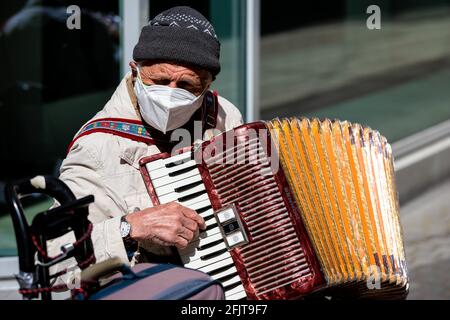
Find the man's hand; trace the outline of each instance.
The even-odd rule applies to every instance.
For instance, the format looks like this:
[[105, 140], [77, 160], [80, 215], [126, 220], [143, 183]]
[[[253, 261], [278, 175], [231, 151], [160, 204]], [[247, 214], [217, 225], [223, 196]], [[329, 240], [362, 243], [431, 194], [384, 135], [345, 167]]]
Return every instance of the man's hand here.
[[204, 219], [194, 211], [175, 202], [165, 204], [128, 214], [126, 217], [131, 226], [131, 238], [139, 242], [149, 242], [165, 246], [169, 246], [173, 245], [180, 249], [185, 248], [188, 244], [198, 233], [199, 228], [203, 230], [206, 228]]

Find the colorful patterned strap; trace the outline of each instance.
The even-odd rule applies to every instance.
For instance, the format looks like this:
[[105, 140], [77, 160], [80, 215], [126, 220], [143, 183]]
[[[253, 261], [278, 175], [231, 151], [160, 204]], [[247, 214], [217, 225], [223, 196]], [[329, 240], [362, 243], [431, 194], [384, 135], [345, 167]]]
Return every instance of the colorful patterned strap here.
[[74, 143], [81, 137], [92, 133], [99, 132], [107, 133], [120, 136], [126, 138], [148, 144], [155, 144], [155, 140], [151, 137], [148, 131], [141, 121], [137, 120], [130, 119], [116, 118], [99, 118], [101, 119], [96, 119], [86, 124], [80, 131], [70, 144], [68, 148], [68, 152], [70, 151]]
[[[70, 144], [67, 151], [69, 152], [76, 141], [81, 137], [92, 133], [99, 132], [107, 133], [119, 136], [151, 145], [156, 144], [157, 139], [151, 137], [148, 130], [141, 121], [132, 119], [118, 118], [100, 118], [91, 121], [84, 126]], [[204, 130], [216, 127], [219, 104], [217, 91], [207, 91], [200, 112]]]

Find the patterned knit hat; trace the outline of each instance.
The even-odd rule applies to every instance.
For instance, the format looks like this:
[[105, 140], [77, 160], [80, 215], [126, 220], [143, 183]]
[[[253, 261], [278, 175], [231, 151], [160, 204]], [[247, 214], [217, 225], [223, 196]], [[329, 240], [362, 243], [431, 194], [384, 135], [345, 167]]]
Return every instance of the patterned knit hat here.
[[220, 43], [218, 40], [214, 29], [210, 22], [201, 14], [197, 11], [189, 7], [183, 6], [178, 6], [167, 10], [159, 14], [147, 25], [143, 27], [138, 42], [133, 51], [133, 58], [135, 61], [152, 60], [161, 60], [196, 66], [211, 72], [213, 76], [217, 75], [220, 71]]

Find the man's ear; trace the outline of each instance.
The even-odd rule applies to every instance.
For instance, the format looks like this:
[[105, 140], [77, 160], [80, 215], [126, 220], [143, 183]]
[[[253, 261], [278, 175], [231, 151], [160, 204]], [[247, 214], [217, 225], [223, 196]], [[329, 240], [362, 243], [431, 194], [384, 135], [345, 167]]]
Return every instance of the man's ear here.
[[130, 61], [129, 65], [131, 69], [132, 73], [132, 75], [133, 79], [137, 77], [137, 65], [135, 61]]

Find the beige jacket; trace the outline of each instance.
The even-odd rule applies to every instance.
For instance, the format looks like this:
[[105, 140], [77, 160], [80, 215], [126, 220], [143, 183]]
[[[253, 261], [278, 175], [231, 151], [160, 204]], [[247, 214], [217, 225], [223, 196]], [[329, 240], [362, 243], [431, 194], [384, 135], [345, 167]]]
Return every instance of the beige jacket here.
[[[78, 198], [91, 194], [95, 196], [95, 202], [89, 206], [89, 219], [94, 225], [92, 237], [97, 262], [113, 257], [120, 257], [124, 262], [128, 262], [126, 251], [120, 233], [120, 217], [136, 210], [141, 210], [152, 206], [150, 199], [139, 170], [139, 161], [142, 157], [156, 154], [160, 152], [156, 146], [149, 146], [144, 143], [105, 133], [93, 133], [77, 139], [62, 165], [60, 171], [60, 178], [65, 182]], [[103, 109], [95, 115], [93, 119], [111, 117], [133, 119], [139, 119], [137, 111], [136, 99], [133, 91], [130, 73], [121, 82], [112, 96]], [[219, 109], [216, 130], [225, 131], [242, 124], [242, 116], [235, 106], [223, 98], [219, 96]], [[61, 245], [73, 241], [73, 233], [48, 243], [50, 253], [57, 254]], [[156, 254], [166, 255], [168, 248], [147, 245], [146, 249]], [[211, 137], [213, 132], [207, 132]], [[66, 267], [75, 262], [73, 260]]]

